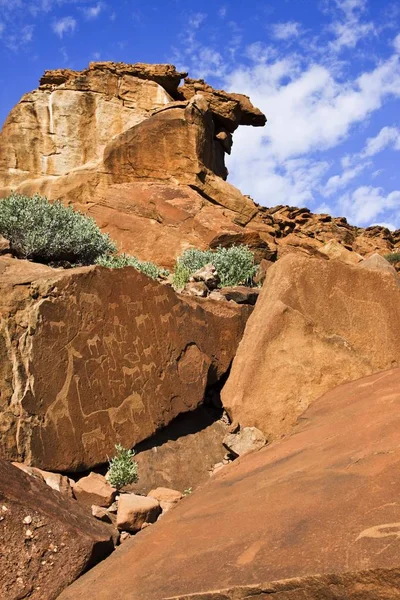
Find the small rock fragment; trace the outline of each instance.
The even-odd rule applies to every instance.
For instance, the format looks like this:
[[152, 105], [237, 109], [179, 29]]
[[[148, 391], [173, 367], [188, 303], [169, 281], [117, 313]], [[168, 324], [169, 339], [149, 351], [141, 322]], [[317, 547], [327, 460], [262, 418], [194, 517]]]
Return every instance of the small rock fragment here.
[[249, 452], [262, 448], [267, 442], [267, 441], [263, 433], [258, 429], [254, 427], [245, 427], [234, 433], [228, 433], [223, 440], [223, 445], [236, 457], [241, 456]]
[[165, 512], [176, 506], [177, 503], [182, 499], [183, 495], [178, 491], [172, 489], [161, 487], [151, 490], [148, 494], [148, 496], [156, 499], [160, 504], [162, 511]]
[[183, 292], [188, 295], [200, 297], [205, 297], [208, 295], [209, 291], [205, 283], [200, 281], [198, 282], [189, 282], [184, 288]]
[[156, 521], [161, 511], [159, 502], [154, 497], [146, 497], [133, 494], [121, 494], [118, 504], [117, 521], [117, 527], [119, 530], [128, 531], [132, 533], [139, 531], [144, 523], [152, 523]]
[[210, 291], [216, 289], [220, 283], [220, 278], [214, 265], [210, 263], [193, 273], [190, 279], [191, 282], [203, 282]]
[[94, 517], [104, 522], [111, 523], [112, 519], [108, 511], [103, 507], [98, 506], [96, 505], [92, 505], [91, 510]]
[[117, 490], [110, 485], [105, 478], [105, 477], [97, 473], [91, 472], [89, 476], [81, 478], [73, 487], [73, 493], [78, 502], [90, 507], [93, 505], [104, 507], [108, 507], [113, 503]]

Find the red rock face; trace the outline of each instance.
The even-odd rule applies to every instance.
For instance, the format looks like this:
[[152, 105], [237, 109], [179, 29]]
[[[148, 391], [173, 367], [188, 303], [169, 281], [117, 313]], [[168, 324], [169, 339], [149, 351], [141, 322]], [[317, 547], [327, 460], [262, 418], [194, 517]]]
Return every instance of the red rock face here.
[[234, 360], [230, 374], [222, 393], [222, 401], [231, 418], [244, 426], [254, 426], [262, 430], [270, 441], [290, 432], [297, 419], [314, 400], [335, 386], [400, 364], [400, 349], [398, 341], [400, 333], [400, 279], [394, 271], [373, 271], [337, 261], [320, 260], [291, 254], [277, 261], [267, 272], [264, 285]]
[[204, 82], [186, 78], [184, 84], [178, 87], [184, 73], [180, 73], [171, 65], [154, 65], [93, 62], [85, 71], [58, 70], [45, 73], [37, 90], [25, 95], [10, 113], [0, 134], [0, 199], [14, 190], [30, 195], [37, 191], [53, 199], [60, 199], [95, 218], [99, 225], [117, 241], [120, 250], [167, 267], [189, 246], [205, 248], [215, 240], [248, 240], [258, 259], [294, 253], [315, 256], [325, 243], [333, 240], [363, 256], [376, 252], [384, 255], [399, 244], [399, 232], [392, 233], [382, 227], [362, 229], [348, 225], [345, 219], [313, 214], [306, 209], [283, 206], [271, 208], [260, 207], [226, 181], [225, 154], [231, 152], [232, 134], [239, 125], [264, 126], [267, 119], [246, 96], [215, 90]]
[[33, 600], [52, 600], [58, 597], [59, 593], [85, 570], [104, 558], [113, 550], [112, 528], [90, 517], [87, 512], [79, 506], [77, 502], [51, 489], [41, 480], [25, 473], [5, 461], [0, 460], [0, 597], [5, 600], [15, 600], [29, 597]]
[[66, 271], [52, 269], [24, 261], [2, 259], [8, 266], [2, 280], [0, 346], [2, 376], [0, 382], [0, 420], [2, 431], [0, 445], [2, 457], [25, 462], [44, 469], [60, 471], [83, 470], [104, 462], [113, 455], [115, 442], [130, 448], [150, 436], [182, 412], [193, 410], [202, 402], [207, 384], [214, 384], [227, 370], [232, 360], [251, 309], [227, 303], [201, 302], [180, 297], [169, 287], [161, 285], [132, 268], [112, 270], [94, 266]]
[[91, 595], [100, 600], [113, 600], [117, 588], [119, 600], [138, 598], [145, 600], [177, 599], [232, 600], [273, 596], [279, 600], [303, 599], [308, 600], [343, 598], [351, 600], [391, 600], [398, 597], [400, 581], [398, 498], [400, 493], [398, 432], [400, 425], [400, 369], [394, 369], [338, 387], [321, 398], [306, 412], [293, 435], [266, 448], [240, 459], [218, 473], [203, 489], [184, 499], [158, 523], [139, 535], [61, 594], [60, 600], [70, 600]]

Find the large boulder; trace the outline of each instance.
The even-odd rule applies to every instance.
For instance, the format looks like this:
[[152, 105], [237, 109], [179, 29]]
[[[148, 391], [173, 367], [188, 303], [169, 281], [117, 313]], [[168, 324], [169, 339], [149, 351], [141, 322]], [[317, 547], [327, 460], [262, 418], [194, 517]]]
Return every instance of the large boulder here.
[[302, 412], [320, 395], [339, 384], [388, 368], [400, 365], [400, 289], [395, 277], [390, 273], [369, 270], [347, 265], [338, 261], [327, 261], [294, 255], [290, 255], [276, 262], [268, 271], [263, 288], [238, 350], [227, 382], [222, 392], [222, 401], [231, 418], [244, 426], [254, 426], [262, 430], [270, 441], [289, 432]]
[[41, 478], [32, 476], [0, 459], [0, 597], [5, 600], [17, 600], [28, 597], [33, 600], [52, 600], [82, 573], [113, 551], [113, 530], [108, 526], [90, 517], [86, 511], [74, 500], [51, 489]]
[[162, 285], [130, 267], [112, 270], [101, 267], [86, 267], [68, 270], [56, 269], [13, 259], [0, 258], [0, 279], [0, 429], [0, 453], [2, 457], [55, 471], [85, 470], [113, 456], [116, 442], [130, 448], [150, 436], [181, 413], [192, 410], [202, 403], [207, 385], [214, 385], [228, 369], [235, 353], [251, 308], [232, 304], [179, 297], [170, 287]]
[[59, 600], [94, 597], [98, 600], [113, 600], [118, 589], [118, 600], [137, 598], [144, 600], [176, 599], [239, 600], [258, 598], [320, 600], [325, 599], [370, 600], [399, 598], [400, 589], [400, 527], [398, 514], [400, 451], [398, 436], [400, 424], [400, 368], [377, 374], [339, 387], [325, 395], [310, 407], [295, 432], [289, 437], [239, 459], [219, 472], [205, 487], [183, 500], [154, 526], [143, 532], [63, 592]]

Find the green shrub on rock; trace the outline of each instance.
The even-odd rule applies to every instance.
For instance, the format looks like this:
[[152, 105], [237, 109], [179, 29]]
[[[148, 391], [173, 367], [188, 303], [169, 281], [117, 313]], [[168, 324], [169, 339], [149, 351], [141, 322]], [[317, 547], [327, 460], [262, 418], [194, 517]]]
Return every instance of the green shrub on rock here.
[[109, 468], [106, 477], [110, 485], [118, 489], [135, 482], [138, 480], [138, 465], [133, 459], [135, 454], [133, 450], [126, 449], [122, 445], [118, 444], [115, 447], [117, 452], [116, 456], [109, 461]]
[[66, 262], [85, 265], [93, 264], [100, 255], [116, 252], [116, 247], [107, 234], [102, 233], [93, 219], [84, 215], [70, 207], [65, 206], [59, 200], [51, 204], [48, 199], [37, 194], [32, 197], [12, 193], [8, 198], [0, 200], [0, 234], [10, 242], [10, 249], [17, 257], [28, 259], [46, 264], [51, 263]]
[[193, 248], [185, 250], [183, 254], [177, 259], [174, 275], [173, 282], [175, 289], [180, 289], [184, 287], [193, 273], [210, 263], [214, 265], [219, 275], [222, 287], [242, 285], [253, 285], [253, 278], [256, 272], [257, 268], [254, 262], [254, 256], [248, 246], [242, 245], [238, 245], [227, 248], [219, 247], [214, 251], [210, 250], [201, 250]]
[[400, 252], [394, 252], [384, 255], [384, 257], [389, 263], [394, 264], [400, 262]]
[[123, 268], [129, 266], [133, 267], [154, 279], [158, 278], [160, 276], [167, 276], [169, 272], [151, 262], [141, 261], [133, 255], [123, 254], [118, 255], [115, 254], [111, 255], [105, 255], [100, 257], [96, 260], [96, 264], [109, 268]]

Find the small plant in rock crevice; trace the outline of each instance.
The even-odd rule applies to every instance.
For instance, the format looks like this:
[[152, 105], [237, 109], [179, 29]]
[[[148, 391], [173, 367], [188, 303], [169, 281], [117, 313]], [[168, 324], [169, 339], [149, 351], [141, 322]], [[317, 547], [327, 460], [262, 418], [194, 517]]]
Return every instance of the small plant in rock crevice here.
[[215, 250], [201, 250], [194, 248], [187, 249], [177, 260], [173, 278], [173, 285], [175, 289], [182, 289], [188, 282], [192, 274], [206, 265], [211, 263], [216, 269], [220, 278], [221, 287], [244, 285], [253, 286], [253, 278], [257, 270], [257, 266], [254, 261], [254, 256], [248, 246], [242, 245], [234, 245], [228, 248], [219, 247]]
[[109, 460], [109, 469], [106, 475], [108, 482], [117, 489], [120, 489], [125, 486], [138, 481], [138, 467], [137, 462], [133, 460], [135, 453], [133, 450], [127, 449], [118, 443], [115, 447], [117, 453], [116, 456]]

